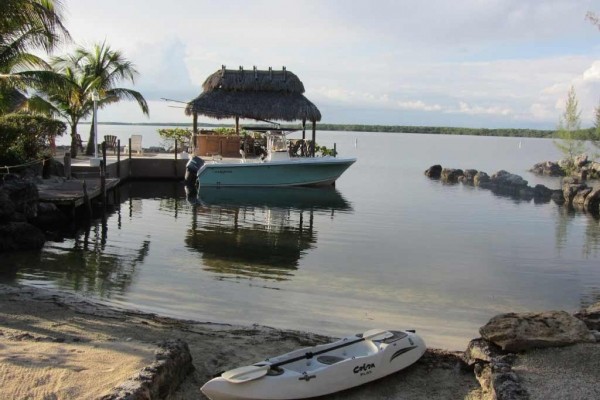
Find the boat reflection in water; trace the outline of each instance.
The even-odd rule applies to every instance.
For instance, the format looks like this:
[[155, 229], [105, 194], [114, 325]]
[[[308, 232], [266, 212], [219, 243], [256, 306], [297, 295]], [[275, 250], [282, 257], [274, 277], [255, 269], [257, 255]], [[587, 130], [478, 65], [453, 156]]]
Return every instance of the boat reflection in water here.
[[220, 279], [260, 278], [266, 280], [278, 281], [290, 279], [304, 253], [314, 247], [317, 241], [317, 234], [314, 224], [315, 213], [328, 214], [334, 217], [336, 212], [352, 210], [350, 205], [335, 188], [202, 188], [195, 198], [188, 196], [188, 200], [195, 205], [192, 224], [186, 238], [186, 246], [201, 253], [204, 269], [217, 274]]

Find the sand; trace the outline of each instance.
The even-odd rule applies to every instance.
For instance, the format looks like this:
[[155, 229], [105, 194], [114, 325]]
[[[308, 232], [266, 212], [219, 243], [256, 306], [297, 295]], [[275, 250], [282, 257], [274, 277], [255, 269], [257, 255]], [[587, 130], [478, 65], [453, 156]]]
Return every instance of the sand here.
[[[173, 397], [177, 399], [205, 399], [198, 389], [216, 374], [228, 369], [250, 364], [269, 357], [299, 348], [332, 341], [334, 339], [310, 333], [277, 329], [261, 326], [239, 326], [207, 322], [177, 320], [147, 313], [110, 307], [80, 296], [24, 286], [0, 285], [0, 398], [21, 399], [91, 399], [96, 398], [134, 374], [151, 356], [158, 342], [168, 339], [182, 339], [188, 343], [195, 368]], [[481, 395], [479, 386], [472, 372], [461, 369], [458, 362], [459, 353], [430, 349], [415, 366], [379, 381], [324, 398], [333, 399], [478, 399]], [[365, 327], [366, 330], [381, 327]]]

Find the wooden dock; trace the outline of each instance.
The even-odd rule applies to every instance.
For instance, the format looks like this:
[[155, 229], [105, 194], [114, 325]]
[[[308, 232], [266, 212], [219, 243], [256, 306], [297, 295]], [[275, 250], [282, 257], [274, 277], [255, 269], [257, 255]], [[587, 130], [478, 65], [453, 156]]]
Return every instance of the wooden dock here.
[[[85, 180], [79, 179], [66, 180], [57, 182], [47, 182], [37, 185], [39, 194], [39, 201], [53, 203], [58, 206], [75, 208], [85, 204], [87, 200], [91, 201], [98, 198], [103, 199], [101, 178], [90, 178]], [[105, 188], [106, 192], [115, 188], [121, 180], [117, 178], [110, 178], [105, 180]], [[86, 188], [84, 191], [84, 183]]]

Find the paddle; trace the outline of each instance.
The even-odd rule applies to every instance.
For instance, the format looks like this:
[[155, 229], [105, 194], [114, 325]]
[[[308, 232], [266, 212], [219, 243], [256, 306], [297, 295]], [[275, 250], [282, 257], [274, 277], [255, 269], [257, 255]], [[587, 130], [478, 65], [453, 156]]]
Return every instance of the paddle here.
[[351, 340], [347, 342], [328, 348], [315, 352], [309, 352], [303, 355], [295, 357], [272, 364], [258, 365], [254, 365], [237, 368], [229, 371], [224, 372], [221, 376], [228, 381], [234, 383], [240, 383], [249, 381], [260, 378], [266, 375], [270, 368], [274, 368], [297, 361], [305, 359], [310, 359], [315, 356], [319, 355], [341, 348], [363, 341], [376, 338], [384, 339], [393, 335], [389, 331], [374, 329], [363, 333], [362, 337], [355, 340]]

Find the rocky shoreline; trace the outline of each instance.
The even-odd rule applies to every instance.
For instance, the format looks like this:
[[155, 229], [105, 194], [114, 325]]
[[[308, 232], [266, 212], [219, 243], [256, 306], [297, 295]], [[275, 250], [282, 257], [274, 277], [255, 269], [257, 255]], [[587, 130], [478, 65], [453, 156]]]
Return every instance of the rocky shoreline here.
[[561, 183], [561, 189], [554, 190], [540, 184], [531, 187], [525, 179], [518, 175], [501, 170], [489, 176], [486, 172], [473, 169], [444, 168], [438, 164], [426, 169], [424, 174], [431, 179], [438, 179], [444, 183], [451, 184], [461, 183], [490, 190], [496, 194], [506, 196], [524, 201], [533, 201], [537, 203], [547, 203], [552, 201], [559, 205], [586, 211], [596, 215], [600, 214], [600, 185], [589, 186], [579, 177], [563, 177]]
[[[0, 356], [10, 350], [11, 346], [24, 341], [50, 342], [73, 347], [86, 345], [101, 348], [107, 343], [137, 343], [156, 346], [154, 360], [100, 398], [106, 399], [203, 399], [199, 389], [202, 384], [221, 371], [255, 362], [269, 356], [312, 345], [329, 342], [332, 338], [304, 332], [282, 330], [261, 326], [239, 326], [165, 318], [154, 314], [110, 307], [77, 295], [18, 285], [0, 285]], [[600, 303], [572, 315], [564, 311], [497, 315], [480, 329], [481, 337], [471, 341], [465, 352], [452, 352], [429, 348], [420, 361], [406, 370], [379, 381], [326, 397], [330, 399], [529, 399], [600, 398], [600, 315]], [[69, 398], [67, 388], [59, 388], [53, 397], [31, 396], [27, 398]], [[4, 398], [14, 398], [10, 385], [2, 381], [0, 392]], [[47, 381], [53, 373], [60, 374], [65, 366], [52, 366], [47, 371]], [[0, 366], [10, 364], [14, 359], [0, 357]], [[11, 388], [22, 392], [28, 388]]]

